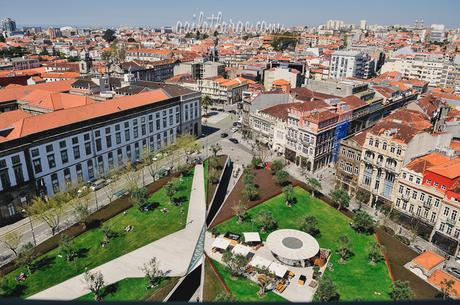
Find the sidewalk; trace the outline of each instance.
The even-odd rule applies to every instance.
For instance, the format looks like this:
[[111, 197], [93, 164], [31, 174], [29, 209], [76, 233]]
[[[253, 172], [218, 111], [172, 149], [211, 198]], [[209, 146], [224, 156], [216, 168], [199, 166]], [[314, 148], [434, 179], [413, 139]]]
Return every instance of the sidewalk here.
[[[204, 171], [202, 165], [197, 165], [195, 169], [186, 226], [183, 230], [176, 232], [145, 246], [120, 257], [95, 268], [89, 271], [94, 272], [100, 271], [103, 274], [106, 286], [126, 278], [139, 277], [144, 277], [144, 273], [139, 269], [146, 263], [155, 256], [160, 262], [160, 268], [167, 273], [168, 276], [172, 277], [185, 275], [189, 266], [195, 248], [205, 221], [206, 205], [205, 201], [204, 178]], [[63, 300], [72, 300], [89, 293], [84, 280], [84, 275], [81, 274], [32, 296], [28, 299]]]

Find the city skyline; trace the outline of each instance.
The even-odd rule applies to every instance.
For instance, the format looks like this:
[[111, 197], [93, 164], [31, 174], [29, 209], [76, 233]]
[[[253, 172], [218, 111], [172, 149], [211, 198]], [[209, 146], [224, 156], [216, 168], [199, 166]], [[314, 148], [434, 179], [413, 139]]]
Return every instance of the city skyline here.
[[[74, 3], [59, 3], [59, 8], [54, 0], [46, 0], [39, 2], [27, 1], [28, 11], [21, 10], [24, 3], [10, 3], [2, 8], [2, 14], [1, 18], [10, 17], [17, 20], [18, 25], [57, 26], [97, 27], [136, 26], [174, 26], [178, 20], [193, 22], [193, 15], [198, 15], [202, 10], [206, 15], [217, 14], [220, 10], [226, 20], [255, 22], [259, 20], [264, 20], [269, 23], [279, 23], [286, 26], [303, 25], [313, 26], [323, 24], [330, 19], [338, 19], [350, 24], [359, 24], [360, 19], [366, 19], [369, 24], [389, 25], [394, 24], [413, 24], [416, 19], [423, 19], [426, 25], [437, 23], [442, 23], [450, 27], [460, 27], [460, 22], [455, 13], [460, 10], [460, 2], [449, 0], [440, 0], [434, 4], [430, 1], [416, 1], [412, 0], [401, 2], [393, 0], [386, 1], [385, 6], [379, 6], [377, 1], [368, 1], [358, 0], [351, 4], [333, 0], [323, 3], [313, 3], [309, 1], [287, 0], [282, 3], [273, 1], [264, 1], [262, 6], [260, 2], [253, 2], [247, 3], [240, 0], [236, 0], [231, 3], [217, 3], [207, 0], [190, 2], [182, 0], [173, 0], [167, 3], [154, 3], [144, 0], [134, 0], [128, 4], [118, 0], [112, 1], [108, 4], [102, 1], [96, 3], [85, 0]], [[293, 11], [286, 11], [286, 7], [298, 7]], [[243, 4], [245, 9], [241, 10]], [[21, 11], [21, 15], [16, 14]]]

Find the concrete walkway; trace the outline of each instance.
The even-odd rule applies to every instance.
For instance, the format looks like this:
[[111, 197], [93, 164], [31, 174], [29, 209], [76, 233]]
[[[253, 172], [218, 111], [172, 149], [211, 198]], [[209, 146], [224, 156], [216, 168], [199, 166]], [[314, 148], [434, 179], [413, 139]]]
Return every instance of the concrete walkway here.
[[[205, 217], [206, 205], [205, 200], [204, 177], [203, 165], [197, 165], [195, 169], [189, 206], [186, 226], [183, 230], [176, 232], [145, 246], [95, 268], [89, 271], [94, 272], [100, 271], [103, 274], [106, 286], [126, 278], [139, 277], [144, 277], [144, 273], [139, 269], [146, 263], [155, 256], [160, 262], [160, 268], [167, 273], [168, 276], [184, 276], [189, 266], [194, 250], [199, 238], [200, 233], [205, 222]], [[83, 274], [81, 274], [32, 296], [28, 299], [61, 300], [72, 300], [89, 293]]]

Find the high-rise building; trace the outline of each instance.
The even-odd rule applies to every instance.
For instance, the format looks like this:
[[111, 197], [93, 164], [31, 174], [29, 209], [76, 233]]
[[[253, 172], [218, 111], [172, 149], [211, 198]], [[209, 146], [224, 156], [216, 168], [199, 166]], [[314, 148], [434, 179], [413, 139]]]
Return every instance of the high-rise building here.
[[442, 24], [432, 24], [431, 26], [430, 41], [433, 42], [443, 42], [445, 39], [445, 26]]
[[1, 20], [0, 25], [1, 29], [6, 32], [12, 32], [16, 31], [16, 23], [13, 19], [9, 18], [4, 18], [6, 19]]
[[326, 23], [326, 29], [331, 30], [339, 30], [345, 27], [344, 21], [340, 20], [328, 20]]
[[367, 20], [361, 20], [360, 23], [360, 30], [366, 30], [367, 28]]

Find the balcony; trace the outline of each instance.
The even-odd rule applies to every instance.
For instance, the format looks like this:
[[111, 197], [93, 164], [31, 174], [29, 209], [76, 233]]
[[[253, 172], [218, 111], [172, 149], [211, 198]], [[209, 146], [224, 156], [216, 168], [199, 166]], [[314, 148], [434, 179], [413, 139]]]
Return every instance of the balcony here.
[[431, 209], [432, 205], [432, 203], [429, 203], [425, 201], [424, 203], [423, 201], [423, 207], [427, 209]]
[[401, 197], [402, 199], [403, 200], [407, 202], [410, 200], [410, 195], [404, 194], [403, 193]]
[[446, 220], [447, 224], [452, 225], [450, 226], [454, 226], [456, 224], [456, 220], [451, 218], [447, 218]]

